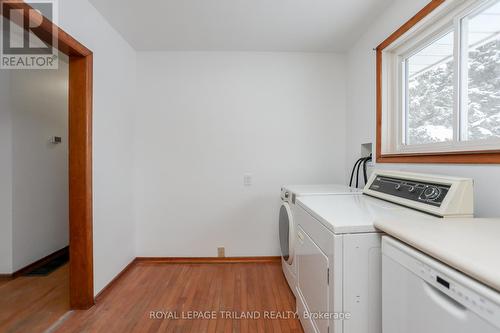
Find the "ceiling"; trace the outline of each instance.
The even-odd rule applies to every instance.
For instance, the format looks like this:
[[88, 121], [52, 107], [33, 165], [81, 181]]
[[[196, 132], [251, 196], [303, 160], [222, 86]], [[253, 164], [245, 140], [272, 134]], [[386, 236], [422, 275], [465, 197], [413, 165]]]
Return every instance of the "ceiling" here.
[[128, 0], [89, 0], [112, 25], [135, 49], [145, 51], [159, 50], [256, 51], [316, 51], [323, 52], [332, 51], [339, 52], [346, 51], [369, 25], [392, 0], [150, 0], [146, 1]]

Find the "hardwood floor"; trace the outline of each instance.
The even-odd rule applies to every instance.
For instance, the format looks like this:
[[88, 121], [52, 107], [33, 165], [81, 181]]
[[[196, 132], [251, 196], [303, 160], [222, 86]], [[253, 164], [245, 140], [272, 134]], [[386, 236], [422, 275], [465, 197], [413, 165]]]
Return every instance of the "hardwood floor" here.
[[[94, 307], [86, 311], [73, 311], [54, 331], [59, 332], [237, 332], [303, 332], [299, 322], [294, 316], [295, 300], [283, 276], [280, 263], [186, 264], [164, 264], [140, 262], [134, 264], [98, 302]], [[211, 319], [190, 319], [186, 317], [201, 315]], [[241, 318], [252, 315], [258, 319]], [[279, 318], [271, 320], [271, 316]]]
[[43, 332], [48, 328], [69, 310], [69, 268], [67, 264], [46, 276], [21, 276], [9, 281], [4, 280], [0, 285], [0, 332], [11, 333], [25, 332], [30, 333]]
[[1, 277], [0, 278], [0, 287], [1, 287], [5, 284], [11, 281], [11, 278]]

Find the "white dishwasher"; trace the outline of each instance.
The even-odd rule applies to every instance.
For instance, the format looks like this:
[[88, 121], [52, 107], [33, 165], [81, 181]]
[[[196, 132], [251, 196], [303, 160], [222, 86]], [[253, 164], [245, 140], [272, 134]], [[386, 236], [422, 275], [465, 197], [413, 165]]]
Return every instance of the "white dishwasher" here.
[[424, 254], [388, 236], [383, 236], [382, 241], [382, 310], [383, 316], [382, 325], [384, 333], [500, 333], [500, 293]]

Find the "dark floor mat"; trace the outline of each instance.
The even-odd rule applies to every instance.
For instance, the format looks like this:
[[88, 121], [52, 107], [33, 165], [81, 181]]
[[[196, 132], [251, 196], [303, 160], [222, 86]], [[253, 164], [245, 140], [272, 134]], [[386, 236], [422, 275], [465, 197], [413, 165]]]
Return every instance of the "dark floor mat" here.
[[23, 275], [28, 276], [42, 276], [47, 275], [54, 271], [69, 261], [69, 253], [67, 253], [63, 255], [53, 259], [52, 260], [37, 268]]

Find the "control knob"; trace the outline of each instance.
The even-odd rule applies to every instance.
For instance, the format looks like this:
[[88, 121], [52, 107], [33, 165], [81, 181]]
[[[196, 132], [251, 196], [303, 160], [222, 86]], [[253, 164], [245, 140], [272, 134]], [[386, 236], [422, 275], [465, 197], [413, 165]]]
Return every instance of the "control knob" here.
[[424, 191], [424, 193], [423, 193], [426, 199], [433, 200], [437, 198], [438, 198], [441, 193], [440, 189], [434, 186], [428, 186]]

